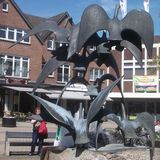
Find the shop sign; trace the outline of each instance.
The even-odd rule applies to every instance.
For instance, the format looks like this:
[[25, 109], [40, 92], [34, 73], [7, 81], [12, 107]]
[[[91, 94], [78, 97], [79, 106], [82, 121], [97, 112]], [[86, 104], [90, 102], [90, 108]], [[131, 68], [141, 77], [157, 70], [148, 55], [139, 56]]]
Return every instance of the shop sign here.
[[153, 76], [134, 76], [133, 79], [135, 87], [135, 92], [156, 92], [158, 83], [158, 79], [156, 75], [151, 75]]

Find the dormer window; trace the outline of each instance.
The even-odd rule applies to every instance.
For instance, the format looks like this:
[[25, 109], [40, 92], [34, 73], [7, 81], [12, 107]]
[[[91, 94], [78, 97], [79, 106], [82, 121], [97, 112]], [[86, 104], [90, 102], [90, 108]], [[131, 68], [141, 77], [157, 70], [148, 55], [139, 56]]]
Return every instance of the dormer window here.
[[8, 3], [4, 2], [2, 5], [2, 11], [7, 12], [8, 12]]
[[55, 48], [55, 44], [54, 39], [48, 39], [47, 46], [48, 50], [54, 50]]

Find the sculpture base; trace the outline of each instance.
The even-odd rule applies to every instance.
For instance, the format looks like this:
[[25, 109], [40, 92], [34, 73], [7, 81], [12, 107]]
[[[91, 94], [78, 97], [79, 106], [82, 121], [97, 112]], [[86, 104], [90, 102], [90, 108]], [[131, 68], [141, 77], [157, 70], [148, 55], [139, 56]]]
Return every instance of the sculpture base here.
[[[80, 155], [80, 151], [78, 154], [76, 152], [76, 149], [68, 148], [64, 150], [63, 149], [58, 151], [58, 150], [53, 147], [45, 147], [47, 148], [43, 148], [43, 150], [41, 160], [77, 160], [92, 160], [96, 159], [111, 160], [150, 160], [150, 156], [149, 151], [148, 149], [141, 149], [127, 150], [116, 152], [108, 153], [110, 152], [97, 152], [89, 150], [84, 150]], [[76, 158], [76, 154], [79, 155]]]

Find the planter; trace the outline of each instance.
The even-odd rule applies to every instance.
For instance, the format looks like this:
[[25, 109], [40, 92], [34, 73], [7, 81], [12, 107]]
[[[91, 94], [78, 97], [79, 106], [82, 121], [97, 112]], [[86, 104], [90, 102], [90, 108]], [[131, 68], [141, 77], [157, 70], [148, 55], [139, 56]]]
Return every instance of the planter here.
[[3, 117], [2, 120], [2, 127], [16, 127], [16, 118], [14, 117]]

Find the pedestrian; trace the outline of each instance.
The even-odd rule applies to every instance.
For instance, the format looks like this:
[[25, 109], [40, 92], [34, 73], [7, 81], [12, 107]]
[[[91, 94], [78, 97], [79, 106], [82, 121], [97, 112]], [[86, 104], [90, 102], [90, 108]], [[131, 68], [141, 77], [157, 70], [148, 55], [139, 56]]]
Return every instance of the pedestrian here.
[[41, 116], [40, 117], [41, 112], [40, 107], [36, 107], [35, 110], [35, 115], [30, 117], [34, 119], [31, 119], [31, 123], [33, 124], [32, 141], [31, 146], [31, 150], [29, 154], [31, 156], [35, 154], [35, 152], [34, 154], [37, 143], [38, 141], [38, 150], [37, 154], [40, 154], [41, 152], [42, 147], [44, 139], [44, 136], [40, 135], [39, 133], [39, 129], [42, 121], [44, 122]]
[[155, 132], [158, 134], [160, 134], [160, 120], [157, 120], [155, 127]]

